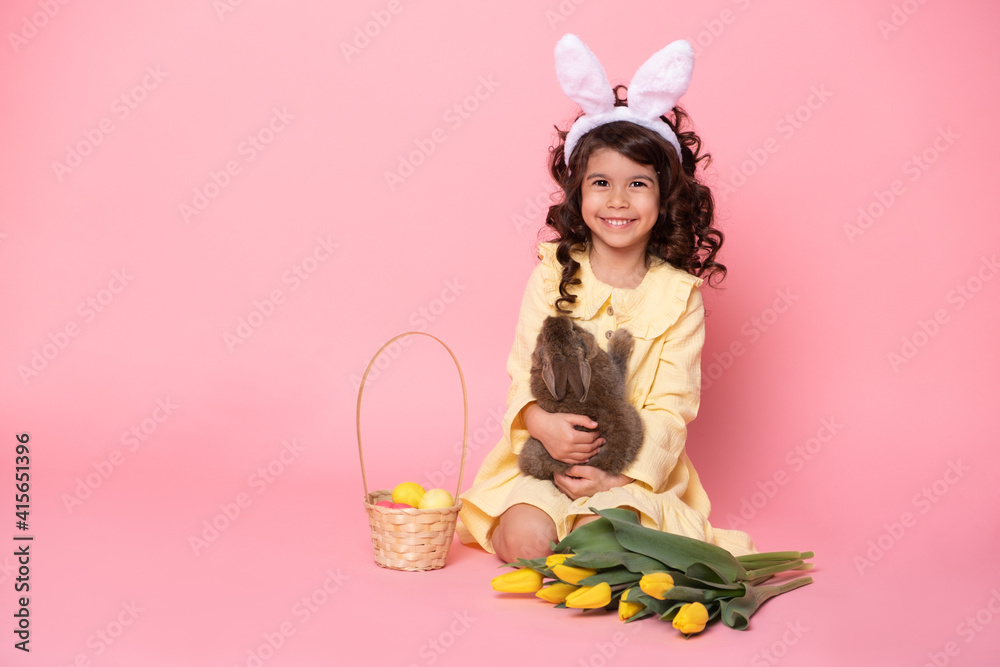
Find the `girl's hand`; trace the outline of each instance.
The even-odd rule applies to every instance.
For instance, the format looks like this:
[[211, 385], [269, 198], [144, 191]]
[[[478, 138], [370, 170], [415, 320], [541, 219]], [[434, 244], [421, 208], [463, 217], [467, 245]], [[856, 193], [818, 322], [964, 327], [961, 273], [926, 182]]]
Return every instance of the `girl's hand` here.
[[626, 485], [635, 480], [624, 475], [612, 475], [601, 469], [584, 465], [577, 465], [568, 469], [565, 474], [561, 473], [555, 473], [553, 481], [557, 488], [573, 500], [582, 497], [589, 497], [599, 492]]
[[595, 454], [606, 441], [597, 431], [581, 431], [573, 428], [578, 425], [590, 429], [596, 429], [599, 425], [587, 416], [561, 413], [549, 413], [533, 402], [525, 410], [523, 416], [526, 428], [531, 436], [541, 442], [552, 458], [573, 465], [586, 463]]

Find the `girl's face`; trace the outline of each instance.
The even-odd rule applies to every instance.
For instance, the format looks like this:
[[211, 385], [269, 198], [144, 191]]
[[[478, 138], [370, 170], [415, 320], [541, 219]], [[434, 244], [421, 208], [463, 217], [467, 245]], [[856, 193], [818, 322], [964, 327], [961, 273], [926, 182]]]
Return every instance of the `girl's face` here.
[[584, 221], [591, 232], [592, 242], [597, 250], [612, 254], [626, 254], [630, 256], [640, 251], [644, 255], [647, 243], [660, 212], [660, 193], [657, 175], [652, 167], [637, 163], [612, 149], [603, 148], [590, 155], [581, 189], [581, 210]]

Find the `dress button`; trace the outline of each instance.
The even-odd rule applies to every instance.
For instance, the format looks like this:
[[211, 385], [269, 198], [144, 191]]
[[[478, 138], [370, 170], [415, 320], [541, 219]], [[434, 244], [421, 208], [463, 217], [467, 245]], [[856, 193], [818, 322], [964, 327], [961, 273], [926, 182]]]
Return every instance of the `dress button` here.
[[606, 332], [606, 338], [609, 339], [612, 337], [613, 333], [613, 332], [609, 330], [609, 331]]
[[614, 312], [613, 307], [608, 306], [610, 307], [607, 309], [607, 313], [609, 316], [613, 316], [614, 314]]

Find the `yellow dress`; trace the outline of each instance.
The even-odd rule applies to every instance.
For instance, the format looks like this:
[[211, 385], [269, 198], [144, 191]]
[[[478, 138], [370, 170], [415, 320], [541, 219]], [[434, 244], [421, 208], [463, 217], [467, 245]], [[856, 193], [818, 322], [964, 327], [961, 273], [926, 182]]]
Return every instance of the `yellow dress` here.
[[522, 419], [522, 410], [534, 400], [529, 387], [531, 358], [543, 320], [554, 313], [562, 268], [555, 257], [555, 243], [539, 244], [540, 259], [527, 284], [507, 368], [511, 381], [501, 440], [486, 457], [471, 488], [463, 494], [458, 533], [463, 543], [477, 543], [492, 553], [491, 535], [502, 513], [516, 503], [527, 503], [543, 510], [554, 520], [559, 540], [568, 534], [577, 515], [590, 514], [588, 508], [626, 507], [638, 511], [643, 525], [717, 544], [738, 555], [756, 551], [751, 538], [744, 532], [714, 527], [709, 523], [710, 501], [685, 450], [687, 423], [696, 417], [700, 400], [700, 363], [704, 337], [704, 306], [699, 288], [703, 280], [662, 262], [652, 265], [636, 289], [615, 288], [596, 279], [585, 250], [572, 255], [581, 265], [577, 275], [583, 283], [570, 289], [577, 297], [571, 315], [580, 326], [591, 332], [605, 349], [611, 332], [620, 326], [629, 330], [635, 342], [628, 369], [627, 396], [640, 413], [644, 426], [644, 440], [637, 459], [623, 473], [635, 482], [572, 501], [550, 482], [524, 475], [518, 468], [517, 456], [529, 436]]

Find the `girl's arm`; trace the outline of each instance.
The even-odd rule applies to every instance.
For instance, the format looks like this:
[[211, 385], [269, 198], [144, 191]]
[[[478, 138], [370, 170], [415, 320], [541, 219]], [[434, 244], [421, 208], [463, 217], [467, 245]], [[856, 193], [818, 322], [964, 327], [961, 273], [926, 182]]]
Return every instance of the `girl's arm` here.
[[692, 287], [683, 314], [666, 330], [652, 386], [640, 411], [644, 426], [644, 441], [637, 458], [623, 473], [656, 492], [665, 487], [668, 479], [684, 449], [688, 424], [697, 414], [700, 402], [701, 370], [701, 354], [705, 336], [703, 299], [697, 287]]
[[565, 474], [556, 473], [553, 478], [553, 482], [557, 488], [570, 498], [574, 500], [581, 497], [589, 497], [599, 492], [626, 485], [635, 480], [623, 474], [617, 475], [612, 475], [603, 470], [591, 466], [577, 465], [568, 469]]
[[572, 427], [577, 424], [589, 428], [599, 428], [586, 416], [547, 412], [536, 404], [530, 386], [531, 356], [537, 344], [537, 338], [545, 318], [556, 313], [549, 302], [545, 281], [545, 266], [539, 263], [529, 278], [520, 310], [514, 342], [506, 368], [511, 381], [504, 424], [505, 434], [516, 456], [530, 436], [539, 440], [553, 458], [572, 464], [583, 463], [595, 454], [604, 441], [598, 432], [578, 431]]
[[570, 464], [582, 464], [588, 461], [606, 441], [598, 431], [583, 431], [575, 429], [577, 425], [590, 429], [599, 429], [598, 423], [583, 415], [547, 412], [535, 403], [531, 403], [523, 410], [523, 420], [530, 435], [541, 442], [552, 458]]

